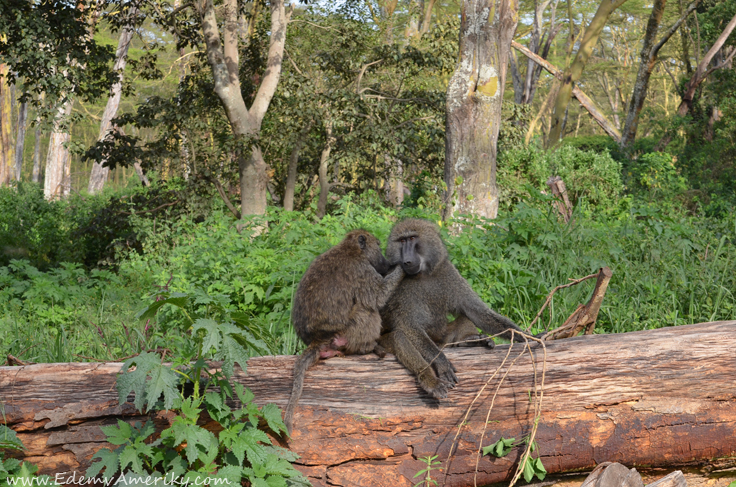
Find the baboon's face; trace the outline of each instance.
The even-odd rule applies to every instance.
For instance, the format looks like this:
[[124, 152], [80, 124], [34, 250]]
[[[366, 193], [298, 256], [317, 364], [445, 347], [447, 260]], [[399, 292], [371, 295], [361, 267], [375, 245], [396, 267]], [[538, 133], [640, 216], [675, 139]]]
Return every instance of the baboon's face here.
[[387, 248], [387, 257], [390, 263], [401, 265], [406, 275], [411, 276], [423, 273], [431, 273], [435, 266], [446, 258], [446, 251], [436, 227], [432, 222], [418, 219], [409, 219], [396, 224], [392, 230]]
[[422, 247], [419, 236], [411, 233], [409, 234], [403, 235], [399, 238], [400, 258], [400, 264], [407, 275], [415, 275], [421, 272], [424, 266], [424, 259], [421, 252], [421, 247]]
[[387, 275], [391, 267], [389, 261], [384, 256], [380, 247], [380, 242], [376, 237], [366, 231], [364, 234], [359, 235], [358, 240], [360, 247], [364, 254], [368, 259], [371, 265], [375, 268], [377, 272], [383, 276]]

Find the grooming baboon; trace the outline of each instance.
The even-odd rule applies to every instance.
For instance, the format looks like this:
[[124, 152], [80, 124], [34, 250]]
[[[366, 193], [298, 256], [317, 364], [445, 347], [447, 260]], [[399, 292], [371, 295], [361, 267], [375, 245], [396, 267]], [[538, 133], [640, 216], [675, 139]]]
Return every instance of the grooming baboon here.
[[292, 321], [298, 336], [308, 346], [296, 361], [294, 368], [294, 380], [292, 392], [284, 417], [287, 428], [291, 433], [294, 409], [301, 395], [305, 372], [321, 358], [328, 358], [336, 355], [365, 354], [374, 351], [382, 357], [385, 352], [376, 342], [381, 332], [381, 321], [379, 310], [404, 277], [404, 273], [399, 265], [389, 274], [390, 264], [382, 254], [379, 239], [364, 230], [356, 230], [347, 234], [342, 242], [316, 258], [310, 265], [300, 282], [295, 294], [292, 312]]
[[[429, 221], [416, 219], [407, 219], [396, 224], [391, 231], [387, 245], [386, 256], [390, 263], [401, 265], [406, 276], [381, 311], [384, 334], [378, 342], [386, 350], [396, 355], [397, 359], [415, 375], [421, 387], [435, 398], [445, 398], [449, 389], [453, 388], [458, 381], [453, 366], [439, 347], [449, 343], [477, 337], [478, 333], [476, 326], [491, 335], [510, 329], [521, 331], [514, 322], [489, 308], [479, 297], [448, 259], [448, 254], [435, 224]], [[455, 320], [448, 323], [447, 315], [455, 316]]]

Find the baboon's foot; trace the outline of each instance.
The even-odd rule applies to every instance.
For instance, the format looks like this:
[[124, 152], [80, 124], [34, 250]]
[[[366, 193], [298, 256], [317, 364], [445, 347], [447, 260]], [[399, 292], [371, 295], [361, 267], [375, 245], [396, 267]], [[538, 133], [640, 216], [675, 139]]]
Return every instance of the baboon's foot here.
[[473, 335], [467, 336], [460, 340], [451, 344], [446, 345], [449, 347], [470, 347], [485, 346], [489, 348], [495, 348], [495, 343], [493, 338], [483, 334], [477, 334]]

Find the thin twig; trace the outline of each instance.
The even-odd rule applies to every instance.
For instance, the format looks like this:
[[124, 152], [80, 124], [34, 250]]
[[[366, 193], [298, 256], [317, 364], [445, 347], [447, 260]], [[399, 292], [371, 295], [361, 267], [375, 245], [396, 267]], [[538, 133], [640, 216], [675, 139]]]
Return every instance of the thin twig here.
[[549, 294], [544, 304], [530, 324], [527, 326], [526, 331], [530, 330], [534, 324], [535, 324], [551, 301], [552, 297], [556, 291], [576, 285], [586, 280], [593, 278], [597, 278], [600, 272], [593, 274], [589, 275], [582, 278], [572, 280], [568, 284], [556, 286]]
[[[483, 440], [485, 432], [486, 432], [491, 413], [493, 409], [497, 395], [503, 382], [518, 359], [521, 358], [528, 347], [528, 343], [525, 339], [526, 344], [520, 353], [511, 363], [506, 370], [505, 374], [500, 379], [491, 401], [483, 427], [483, 429], [479, 440], [474, 476], [474, 486], [477, 487], [477, 481], [478, 467], [482, 449]], [[512, 343], [509, 347], [509, 352], [513, 347], [513, 339], [516, 332], [512, 329]]]
[[[458, 439], [463, 427], [466, 423], [473, 406], [487, 386], [489, 385], [491, 380], [495, 377], [507, 361], [513, 347], [510, 346], [502, 362], [499, 366], [493, 373], [491, 376], [481, 388], [469, 405], [466, 411], [466, 413], [462, 421], [458, 427], [458, 430], [454, 438], [447, 458], [443, 485], [445, 485], [449, 471], [449, 464], [451, 460], [454, 449], [458, 442]], [[495, 393], [493, 398], [495, 401]]]
[[530, 337], [542, 345], [544, 354], [543, 361], [542, 379], [539, 387], [539, 391], [537, 394], [537, 374], [536, 363], [531, 348], [528, 343], [526, 335], [524, 337], [526, 344], [526, 349], [529, 349], [530, 358], [534, 372], [534, 377], [535, 395], [538, 399], [535, 404], [534, 420], [531, 431], [527, 440], [527, 447], [520, 459], [516, 473], [509, 486], [513, 487], [523, 472], [523, 466], [530, 456], [534, 440], [538, 427], [539, 421], [541, 417], [541, 410], [544, 388], [544, 384], [546, 373], [546, 365], [547, 353], [544, 341], [535, 337]]

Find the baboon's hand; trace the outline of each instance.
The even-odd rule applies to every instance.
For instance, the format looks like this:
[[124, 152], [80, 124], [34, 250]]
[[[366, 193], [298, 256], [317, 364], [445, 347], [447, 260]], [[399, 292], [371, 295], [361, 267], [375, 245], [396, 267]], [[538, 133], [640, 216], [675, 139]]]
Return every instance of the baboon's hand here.
[[454, 388], [457, 383], [459, 382], [455, 372], [455, 368], [449, 360], [448, 360], [443, 363], [435, 363], [435, 367], [438, 377], [443, 381], [448, 383], [450, 388]]
[[453, 388], [454, 384], [438, 378], [432, 372], [424, 371], [417, 377], [420, 386], [431, 396], [437, 400], [447, 398], [449, 390]]

